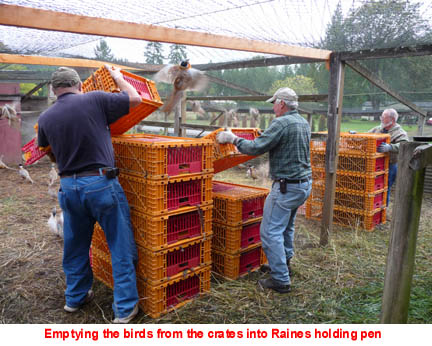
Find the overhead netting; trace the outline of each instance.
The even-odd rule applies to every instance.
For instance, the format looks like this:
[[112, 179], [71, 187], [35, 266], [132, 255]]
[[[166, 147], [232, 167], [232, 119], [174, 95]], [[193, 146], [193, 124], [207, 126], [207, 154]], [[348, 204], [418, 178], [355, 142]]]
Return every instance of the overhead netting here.
[[[174, 0], [167, 1], [153, 0], [90, 0], [41, 0], [37, 1], [21, 0], [0, 0], [1, 4], [16, 5], [100, 18], [103, 18], [175, 28], [269, 42], [303, 46], [313, 46], [323, 34], [338, 1], [332, 0], [201, 0], [182, 1]], [[25, 54], [56, 55], [79, 55], [90, 58], [94, 56], [93, 48], [101, 37], [3, 26], [0, 26], [0, 41], [7, 46], [2, 48]], [[219, 49], [211, 49], [188, 46], [188, 52], [203, 62], [213, 62], [237, 59], [245, 59], [257, 54], [244, 52], [230, 52]], [[124, 49], [115, 49], [122, 46], [135, 50], [135, 55], [129, 52], [130, 60], [135, 62], [145, 49], [147, 42], [137, 40], [111, 39], [107, 42], [117, 57], [127, 58]], [[347, 5], [351, 5], [353, 1], [343, 1]]]

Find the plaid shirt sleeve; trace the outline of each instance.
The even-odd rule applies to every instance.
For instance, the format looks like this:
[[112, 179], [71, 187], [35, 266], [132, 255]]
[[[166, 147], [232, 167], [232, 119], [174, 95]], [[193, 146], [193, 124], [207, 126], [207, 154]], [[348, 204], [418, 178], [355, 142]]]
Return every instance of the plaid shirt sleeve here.
[[242, 138], [238, 139], [236, 145], [238, 149], [241, 153], [254, 156], [263, 154], [269, 151], [277, 145], [283, 132], [284, 128], [281, 124], [274, 120], [267, 129], [258, 137], [254, 140], [247, 140]]

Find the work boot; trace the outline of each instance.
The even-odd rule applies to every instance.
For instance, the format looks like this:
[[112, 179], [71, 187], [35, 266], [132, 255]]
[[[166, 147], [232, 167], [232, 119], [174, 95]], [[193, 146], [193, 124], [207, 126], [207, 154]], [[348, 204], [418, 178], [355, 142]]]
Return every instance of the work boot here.
[[[269, 265], [267, 264], [263, 264], [260, 269], [262, 272], [266, 273], [270, 273], [271, 271], [271, 269]], [[288, 272], [289, 272], [289, 276], [292, 277], [293, 275], [293, 273], [291, 268], [290, 263], [291, 258], [290, 258], [286, 260], [287, 264]]]
[[263, 290], [266, 289], [272, 289], [280, 293], [289, 293], [291, 290], [290, 284], [284, 285], [277, 282], [271, 278], [266, 278], [268, 279], [262, 279], [258, 280], [258, 284]]

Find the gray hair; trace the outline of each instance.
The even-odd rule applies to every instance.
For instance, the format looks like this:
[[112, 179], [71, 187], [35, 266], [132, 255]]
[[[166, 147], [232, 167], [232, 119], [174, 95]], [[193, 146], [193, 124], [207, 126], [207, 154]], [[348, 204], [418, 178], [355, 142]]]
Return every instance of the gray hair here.
[[395, 120], [395, 122], [397, 122], [399, 114], [398, 116], [398, 114], [396, 110], [392, 108], [388, 109], [385, 109], [382, 114], [386, 114], [387, 115]]

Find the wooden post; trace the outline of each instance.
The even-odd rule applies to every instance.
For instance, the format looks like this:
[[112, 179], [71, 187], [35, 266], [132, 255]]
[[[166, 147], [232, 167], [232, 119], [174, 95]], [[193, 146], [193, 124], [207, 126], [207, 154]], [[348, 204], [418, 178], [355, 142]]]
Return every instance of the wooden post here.
[[332, 53], [330, 60], [329, 98], [327, 123], [328, 131], [328, 138], [326, 146], [326, 156], [325, 160], [326, 172], [326, 178], [324, 199], [323, 204], [321, 229], [320, 238], [320, 245], [324, 246], [328, 244], [329, 233], [332, 229], [336, 179], [336, 174], [338, 159], [340, 128], [342, 113], [343, 88], [344, 82], [344, 64], [340, 59], [339, 53]]
[[179, 102], [174, 109], [174, 114], [175, 112], [174, 119], [174, 136], [180, 136], [181, 118], [181, 105]]
[[312, 117], [312, 113], [308, 113], [307, 116], [307, 120], [309, 124], [309, 125], [311, 128], [312, 133], [314, 131], [313, 126]]
[[242, 120], [241, 118], [242, 122], [242, 126], [243, 128], [247, 128], [247, 124], [248, 116], [246, 115], [242, 115]]
[[181, 113], [181, 117], [180, 130], [179, 132], [181, 137], [186, 137], [186, 128], [185, 128], [181, 125], [187, 123], [186, 118], [187, 114], [186, 109], [186, 95], [185, 92], [181, 101], [180, 111]]
[[[417, 142], [403, 142], [400, 146], [398, 158], [398, 169], [396, 181], [396, 190], [391, 223], [391, 235], [384, 282], [384, 289], [382, 302], [381, 323], [406, 323], [408, 318], [408, 312], [415, 256], [416, 244], [422, 202], [425, 171], [426, 164], [432, 164], [432, 146], [425, 145], [425, 151], [418, 147], [425, 143]], [[412, 159], [415, 149], [421, 152]]]

